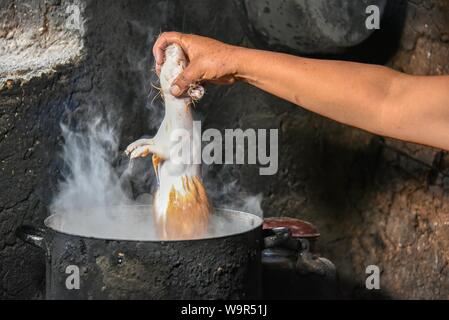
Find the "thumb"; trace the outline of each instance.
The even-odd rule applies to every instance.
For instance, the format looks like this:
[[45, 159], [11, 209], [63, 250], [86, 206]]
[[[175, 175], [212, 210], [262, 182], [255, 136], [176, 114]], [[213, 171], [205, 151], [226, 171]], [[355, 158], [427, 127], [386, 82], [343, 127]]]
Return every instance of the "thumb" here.
[[188, 89], [191, 84], [198, 82], [201, 78], [201, 74], [200, 70], [194, 63], [190, 63], [175, 80], [174, 80], [170, 89], [172, 95], [179, 96], [185, 93]]

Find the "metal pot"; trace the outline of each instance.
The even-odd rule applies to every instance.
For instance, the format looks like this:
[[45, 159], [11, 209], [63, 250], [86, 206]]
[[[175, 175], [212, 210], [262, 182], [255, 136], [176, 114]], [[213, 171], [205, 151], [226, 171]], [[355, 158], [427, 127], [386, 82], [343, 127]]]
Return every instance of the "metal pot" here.
[[235, 0], [239, 11], [243, 13], [244, 26], [249, 26], [248, 34], [253, 42], [262, 47], [266, 47], [276, 50], [292, 50], [301, 54], [331, 54], [340, 53], [365, 41], [375, 30], [366, 27], [366, 21], [368, 16], [367, 7], [374, 5], [379, 9], [379, 18], [383, 16], [388, 0], [336, 0], [332, 1], [326, 0], [286, 0], [282, 1], [274, 0], [257, 1], [247, 0]]
[[[46, 299], [256, 299], [261, 297], [261, 269], [262, 219], [252, 214], [231, 210], [217, 209], [215, 214], [223, 220], [218, 229], [227, 223], [234, 228], [230, 233], [202, 239], [175, 241], [160, 241], [156, 239], [147, 239], [140, 233], [127, 240], [99, 232], [100, 236], [93, 237], [77, 231], [73, 223], [65, 218], [69, 215], [55, 214], [45, 220], [45, 229], [23, 226], [17, 230], [17, 235], [26, 242], [45, 250], [47, 263], [46, 274]], [[78, 220], [92, 230], [102, 230], [106, 229], [97, 221], [90, 221], [88, 213], [79, 215]], [[126, 229], [126, 221], [131, 218], [125, 215], [123, 219], [116, 220], [116, 228]], [[138, 212], [151, 212], [147, 206], [139, 206]], [[130, 207], [129, 212], [137, 209]], [[128, 210], [122, 207], [121, 211]]]

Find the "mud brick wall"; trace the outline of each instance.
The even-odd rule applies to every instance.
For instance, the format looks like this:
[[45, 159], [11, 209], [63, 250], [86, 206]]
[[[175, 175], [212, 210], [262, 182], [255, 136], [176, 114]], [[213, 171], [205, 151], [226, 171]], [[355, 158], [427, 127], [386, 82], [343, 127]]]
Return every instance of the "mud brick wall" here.
[[[407, 143], [386, 139], [385, 144], [380, 150], [378, 164], [370, 171], [371, 178], [365, 186], [371, 190], [361, 196], [356, 211], [359, 212], [361, 224], [350, 227], [349, 251], [356, 274], [363, 276], [361, 266], [371, 263], [378, 264], [383, 270], [381, 281], [389, 296], [405, 298], [449, 298], [449, 209], [448, 185], [449, 179], [448, 153], [443, 151]], [[425, 1], [408, 1], [403, 31], [399, 48], [388, 63], [393, 68], [407, 73], [419, 75], [447, 75], [449, 71], [449, 1], [441, 0], [429, 0]]]
[[[449, 237], [448, 158], [446, 153], [434, 149], [384, 138], [342, 125], [309, 112], [243, 84], [238, 84], [231, 87], [209, 88], [208, 95], [200, 108], [205, 117], [205, 126], [220, 128], [277, 128], [281, 131], [279, 173], [273, 177], [259, 176], [254, 166], [218, 166], [211, 171], [225, 182], [237, 180], [244, 190], [254, 193], [263, 192], [263, 209], [266, 216], [288, 215], [308, 220], [317, 225], [321, 232], [319, 251], [336, 264], [339, 272], [339, 289], [341, 298], [449, 298]], [[387, 65], [410, 74], [449, 74], [449, 1], [439, 0], [419, 1], [391, 1], [379, 31], [364, 43], [339, 58]], [[241, 19], [227, 1], [219, 4], [200, 0], [178, 7], [178, 30], [206, 35], [232, 43], [263, 48], [260, 43], [256, 45]], [[381, 268], [381, 291], [370, 292], [365, 289], [365, 267], [373, 263]]]
[[[78, 120], [95, 115], [104, 114], [112, 122], [120, 124], [123, 146], [143, 132], [149, 130], [153, 111], [149, 108], [148, 97], [151, 87], [151, 62], [150, 55], [152, 43], [160, 30], [165, 28], [167, 7], [166, 1], [114, 1], [114, 5], [105, 1], [50, 1], [46, 0], [26, 1], [5, 0], [0, 3], [0, 114], [0, 299], [43, 298], [45, 267], [44, 256], [39, 249], [30, 247], [14, 237], [16, 228], [23, 224], [41, 225], [48, 214], [47, 208], [56, 189], [63, 165], [59, 156], [63, 140], [61, 136], [60, 122], [70, 116]], [[69, 5], [77, 5], [80, 9], [82, 30], [73, 30], [66, 26]]]
[[[280, 132], [279, 172], [276, 176], [262, 177], [255, 166], [214, 166], [205, 169], [207, 186], [211, 190], [236, 181], [243, 192], [264, 194], [262, 205], [266, 216], [288, 215], [308, 220], [319, 226], [322, 236], [319, 243], [319, 251], [335, 263], [339, 271], [340, 298], [449, 298], [449, 251], [449, 158], [445, 152], [376, 136], [328, 120], [244, 84], [229, 87], [208, 86], [206, 97], [197, 108], [206, 128], [278, 128]], [[250, 34], [237, 0], [145, 1], [81, 1], [85, 30], [82, 34], [64, 28], [66, 6], [72, 2], [33, 0], [22, 1], [6, 0], [0, 3], [0, 41], [19, 39], [24, 30], [37, 29], [36, 41], [45, 45], [45, 39], [63, 39], [74, 45], [75, 55], [40, 64], [42, 73], [34, 74], [22, 66], [15, 73], [10, 67], [7, 75], [0, 74], [0, 253], [0, 298], [42, 298], [44, 275], [44, 257], [37, 249], [28, 247], [15, 238], [14, 229], [23, 223], [39, 224], [48, 213], [46, 209], [52, 194], [61, 164], [57, 155], [61, 145], [59, 122], [70, 112], [89, 113], [92, 109], [111, 115], [122, 122], [121, 144], [125, 145], [142, 134], [151, 134], [156, 125], [154, 119], [161, 115], [147, 100], [151, 88], [151, 46], [155, 36], [162, 30], [171, 29], [210, 36], [231, 43], [264, 49], [263, 44]], [[447, 74], [449, 57], [449, 0], [402, 0], [395, 3], [381, 24], [381, 29], [366, 42], [340, 58], [385, 64], [402, 71], [414, 74]], [[364, 288], [365, 266], [376, 263], [381, 269], [381, 292], [367, 292]], [[14, 53], [12, 46], [7, 53]]]

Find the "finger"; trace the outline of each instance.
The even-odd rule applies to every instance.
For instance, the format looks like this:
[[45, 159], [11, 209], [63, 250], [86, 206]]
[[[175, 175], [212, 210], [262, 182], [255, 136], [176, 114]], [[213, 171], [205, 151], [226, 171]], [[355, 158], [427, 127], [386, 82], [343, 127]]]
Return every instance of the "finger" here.
[[156, 64], [161, 65], [162, 65], [164, 58], [164, 51], [166, 47], [173, 43], [175, 43], [179, 45], [184, 49], [182, 41], [182, 34], [178, 32], [163, 32], [158, 38], [155, 43], [153, 47], [153, 54], [156, 61]]
[[193, 62], [186, 67], [183, 71], [173, 82], [171, 88], [171, 94], [175, 96], [179, 96], [185, 93], [188, 89], [191, 84], [196, 83], [200, 81], [202, 77], [202, 73], [198, 65]]
[[212, 80], [209, 80], [207, 81], [213, 84], [224, 85], [230, 85], [235, 83], [236, 81], [236, 79], [232, 77], [225, 77], [221, 78]]

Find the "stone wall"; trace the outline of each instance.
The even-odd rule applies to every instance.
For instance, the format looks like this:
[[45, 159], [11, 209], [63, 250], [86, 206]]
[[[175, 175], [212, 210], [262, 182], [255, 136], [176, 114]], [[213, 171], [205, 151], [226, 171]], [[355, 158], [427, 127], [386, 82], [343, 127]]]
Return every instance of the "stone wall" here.
[[[244, 190], [251, 193], [263, 192], [263, 209], [266, 216], [288, 215], [308, 220], [317, 225], [321, 231], [320, 252], [338, 265], [340, 298], [449, 298], [448, 209], [447, 153], [434, 149], [384, 138], [342, 125], [309, 112], [243, 84], [238, 84], [231, 87], [209, 88], [208, 95], [200, 106], [206, 126], [217, 128], [280, 128], [280, 163], [278, 175], [270, 177], [259, 176], [254, 166], [218, 166], [212, 170], [211, 177], [219, 177], [224, 184], [237, 180]], [[391, 1], [387, 7], [380, 31], [374, 34], [365, 42], [336, 58], [388, 65], [398, 70], [413, 74], [448, 74], [449, 48], [448, 38], [449, 16], [449, 1], [426, 0], [422, 1]], [[235, 44], [255, 46], [254, 35], [249, 35], [240, 12], [235, 14], [228, 2], [214, 3], [199, 1], [179, 7], [178, 30], [206, 35]], [[370, 292], [365, 289], [365, 267], [371, 264], [377, 264], [381, 270], [381, 291]], [[262, 42], [256, 42], [259, 48], [264, 48]], [[238, 8], [240, 1], [234, 1]]]
[[[280, 128], [280, 161], [278, 174], [270, 177], [260, 177], [256, 166], [216, 166], [205, 168], [207, 187], [219, 201], [221, 190], [235, 182], [236, 190], [252, 194], [263, 193], [262, 205], [266, 216], [288, 215], [309, 220], [318, 226], [321, 232], [320, 252], [338, 265], [341, 297], [390, 298], [449, 298], [449, 256], [446, 249], [449, 241], [448, 223], [449, 157], [442, 151], [382, 138], [328, 120], [244, 84], [227, 87], [208, 86], [206, 98], [196, 108], [206, 128]], [[79, 54], [66, 60], [59, 60], [41, 75], [24, 78], [20, 73], [6, 75], [0, 89], [0, 183], [0, 298], [36, 298], [42, 296], [44, 273], [44, 258], [40, 252], [17, 241], [14, 235], [15, 228], [23, 223], [39, 224], [47, 214], [46, 208], [53, 193], [61, 164], [57, 155], [61, 145], [59, 122], [69, 113], [97, 112], [111, 114], [112, 118], [121, 121], [123, 146], [141, 135], [153, 133], [160, 115], [160, 108], [151, 108], [151, 48], [153, 40], [161, 30], [173, 29], [205, 35], [235, 44], [263, 48], [263, 42], [255, 41], [239, 8], [241, 1], [146, 1], [142, 0], [105, 2], [89, 0], [82, 3], [85, 30], [83, 34], [70, 33], [63, 35], [69, 39], [81, 36]], [[415, 74], [447, 74], [449, 57], [449, 2], [445, 0], [397, 1], [387, 11], [380, 30], [359, 46], [339, 56], [346, 59], [387, 64], [399, 70]], [[49, 36], [59, 33], [67, 3], [56, 1], [30, 1], [24, 2], [32, 6], [37, 31], [43, 26]], [[12, 40], [22, 33], [13, 33], [21, 24], [15, 25], [18, 1], [8, 0], [1, 2], [0, 29], [0, 40]], [[364, 290], [365, 266], [376, 263], [382, 269], [381, 292], [371, 293]], [[143, 188], [150, 188], [151, 176]]]
[[[0, 183], [2, 187], [0, 191], [0, 299], [39, 298], [43, 296], [45, 268], [43, 255], [39, 249], [33, 248], [16, 239], [14, 230], [22, 224], [42, 225], [44, 219], [48, 214], [47, 208], [56, 189], [63, 165], [59, 156], [63, 142], [61, 135], [60, 122], [68, 118], [79, 120], [94, 115], [102, 114], [111, 122], [119, 124], [122, 134], [122, 144], [125, 145], [150, 128], [149, 123], [158, 113], [151, 109], [148, 97], [151, 90], [151, 51], [152, 43], [160, 30], [165, 28], [167, 8], [166, 1], [114, 1], [114, 5], [101, 1], [20, 1], [9, 0], [0, 2], [0, 42], [2, 48], [0, 62]], [[70, 14], [69, 5], [76, 5], [80, 8], [82, 29], [78, 30], [65, 26]], [[66, 48], [73, 55], [65, 55]], [[48, 52], [54, 55], [49, 59]]]
[[[372, 191], [360, 197], [358, 209], [362, 224], [350, 227], [350, 254], [355, 273], [363, 277], [362, 266], [371, 263], [381, 265], [383, 287], [389, 296], [401, 298], [449, 299], [449, 255], [448, 246], [449, 242], [448, 179], [449, 170], [447, 152], [412, 144], [386, 139], [381, 151], [379, 160], [369, 183]], [[422, 1], [408, 1], [403, 31], [398, 50], [391, 58], [388, 64], [398, 70], [415, 75], [440, 75], [449, 74], [449, 1], [441, 0], [426, 0]]]

